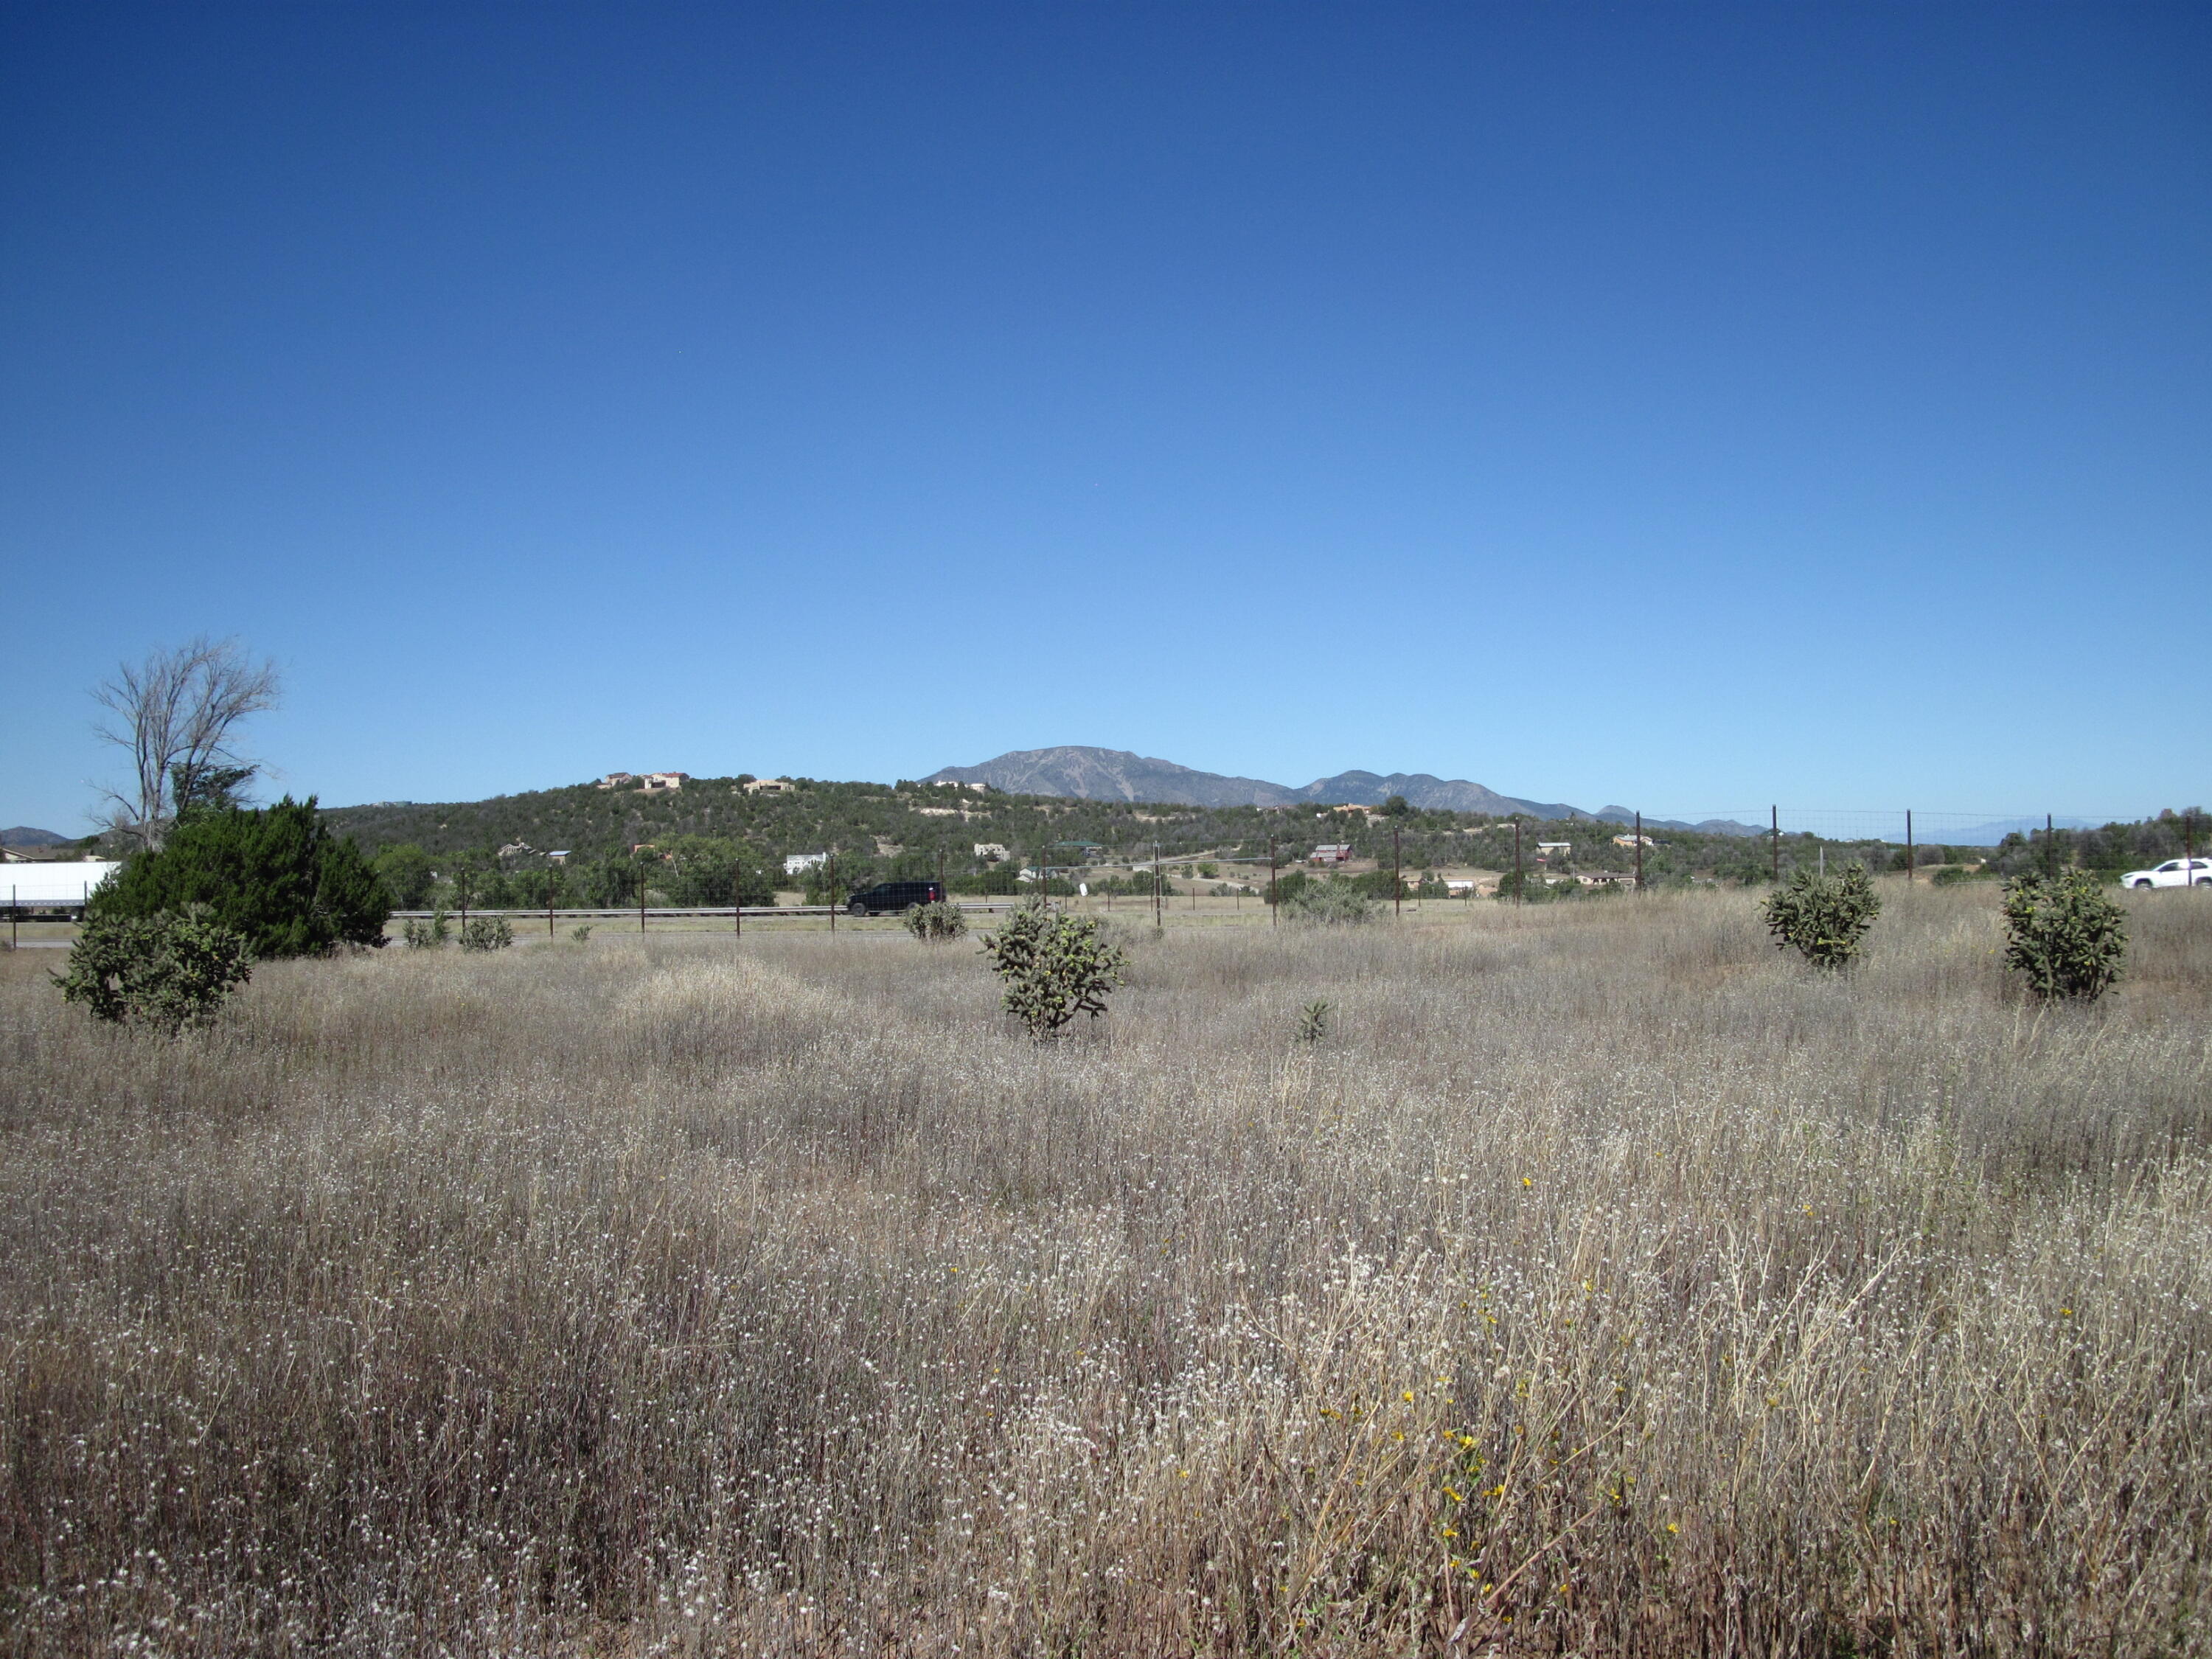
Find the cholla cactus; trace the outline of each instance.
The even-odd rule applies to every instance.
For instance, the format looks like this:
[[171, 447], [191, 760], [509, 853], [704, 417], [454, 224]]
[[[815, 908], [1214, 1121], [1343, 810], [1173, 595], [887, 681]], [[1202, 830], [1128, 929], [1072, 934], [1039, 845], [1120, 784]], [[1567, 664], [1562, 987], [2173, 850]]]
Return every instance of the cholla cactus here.
[[937, 901], [911, 907], [906, 913], [905, 924], [916, 938], [930, 943], [939, 943], [960, 937], [967, 932], [964, 917], [957, 905], [949, 901]]
[[169, 1036], [212, 1024], [235, 988], [251, 978], [251, 958], [244, 935], [215, 921], [206, 906], [194, 906], [184, 915], [164, 911], [145, 918], [116, 917], [93, 910], [72, 949], [65, 973], [53, 976], [64, 1000], [85, 1006], [97, 1020], [146, 1028]]
[[2041, 999], [2094, 1000], [2122, 977], [2126, 949], [2124, 910], [2100, 889], [2095, 877], [2087, 871], [2068, 870], [2050, 879], [2033, 874], [2021, 875], [2007, 884], [2003, 902], [2008, 935], [2005, 965], [2026, 976], [2030, 990]]
[[1006, 986], [1002, 1006], [1023, 1022], [1039, 1042], [1054, 1037], [1079, 1012], [1095, 1018], [1105, 1012], [1105, 996], [1126, 981], [1127, 953], [1103, 939], [1099, 919], [1054, 914], [1042, 897], [1027, 902], [998, 933], [983, 936], [982, 947]]
[[1864, 936], [1880, 913], [1881, 902], [1863, 866], [1854, 863], [1836, 878], [1823, 877], [1801, 866], [1781, 890], [1766, 899], [1761, 907], [1769, 932], [1774, 935], [1778, 948], [1795, 947], [1814, 966], [1839, 970], [1855, 960]]
[[475, 916], [469, 919], [461, 931], [460, 945], [464, 951], [487, 952], [509, 947], [514, 944], [514, 937], [511, 925], [505, 917]]

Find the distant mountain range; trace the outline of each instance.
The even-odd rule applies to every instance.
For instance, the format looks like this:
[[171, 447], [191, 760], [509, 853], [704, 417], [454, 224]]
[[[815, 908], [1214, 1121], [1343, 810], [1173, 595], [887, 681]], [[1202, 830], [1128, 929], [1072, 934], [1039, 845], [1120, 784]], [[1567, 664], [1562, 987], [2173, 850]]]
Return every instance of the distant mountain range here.
[[[1630, 823], [1633, 811], [1613, 805], [1593, 811], [1570, 805], [1506, 796], [1479, 783], [1421, 774], [1379, 775], [1365, 770], [1349, 770], [1296, 788], [1261, 780], [1210, 773], [1133, 753], [1085, 745], [1006, 753], [975, 766], [943, 768], [923, 782], [985, 783], [1008, 793], [1215, 807], [1237, 805], [1284, 806], [1307, 804], [1378, 805], [1397, 794], [1413, 807], [1504, 816], [1520, 812], [1541, 818]], [[1696, 823], [1650, 818], [1652, 827], [1729, 834], [1761, 834], [1759, 827], [1721, 819]]]
[[74, 839], [45, 830], [23, 826], [19, 826], [0, 830], [0, 847], [25, 848], [45, 848], [67, 844]]

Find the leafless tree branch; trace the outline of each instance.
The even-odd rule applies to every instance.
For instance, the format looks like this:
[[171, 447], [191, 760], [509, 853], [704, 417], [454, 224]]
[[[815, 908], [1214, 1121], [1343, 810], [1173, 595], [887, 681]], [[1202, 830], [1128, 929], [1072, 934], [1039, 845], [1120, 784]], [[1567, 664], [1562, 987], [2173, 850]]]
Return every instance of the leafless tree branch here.
[[93, 698], [114, 717], [94, 728], [100, 738], [131, 754], [134, 778], [129, 791], [103, 790], [102, 822], [149, 848], [158, 848], [173, 820], [179, 798], [190, 799], [196, 786], [216, 769], [250, 765], [232, 747], [233, 731], [246, 717], [276, 706], [282, 685], [274, 661], [254, 664], [234, 640], [213, 641], [201, 635], [173, 651], [155, 651], [140, 664], [120, 664], [115, 676], [94, 688]]

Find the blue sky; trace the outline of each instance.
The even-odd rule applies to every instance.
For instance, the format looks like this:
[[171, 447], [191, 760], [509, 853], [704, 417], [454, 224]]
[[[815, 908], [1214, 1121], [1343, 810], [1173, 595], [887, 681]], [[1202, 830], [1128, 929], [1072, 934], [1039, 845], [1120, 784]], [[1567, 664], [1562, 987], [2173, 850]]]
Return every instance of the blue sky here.
[[76, 831], [109, 760], [90, 740], [87, 688], [118, 659], [202, 632], [234, 635], [283, 665], [288, 700], [251, 733], [285, 786], [331, 801], [477, 798], [627, 768], [890, 779], [1049, 743], [1093, 743], [1295, 784], [1353, 766], [1471, 777], [1511, 793], [1674, 813], [1769, 802], [2131, 813], [2212, 797], [2204, 679], [2212, 602], [2212, 15], [2198, 6], [472, 6], [9, 7], [0, 15], [0, 542], [15, 625], [0, 661], [0, 820]]

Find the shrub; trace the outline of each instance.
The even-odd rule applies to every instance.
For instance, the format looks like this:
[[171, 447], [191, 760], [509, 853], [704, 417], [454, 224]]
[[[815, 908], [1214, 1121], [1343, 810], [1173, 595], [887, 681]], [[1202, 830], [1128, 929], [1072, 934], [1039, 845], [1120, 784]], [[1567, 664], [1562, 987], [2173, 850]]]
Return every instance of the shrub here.
[[459, 942], [464, 951], [487, 952], [512, 946], [514, 937], [511, 925], [506, 918], [498, 916], [476, 916], [469, 919], [462, 927]]
[[905, 924], [916, 938], [927, 942], [938, 943], [962, 937], [967, 930], [964, 916], [957, 906], [948, 901], [939, 901], [909, 908], [905, 915]]
[[1296, 920], [1318, 925], [1355, 924], [1367, 921], [1376, 914], [1376, 905], [1352, 882], [1333, 879], [1304, 884], [1283, 902], [1284, 913]]
[[1126, 980], [1127, 952], [1103, 939], [1098, 919], [1056, 914], [1040, 898], [1023, 906], [998, 933], [983, 936], [982, 947], [1005, 985], [1003, 1007], [1023, 1022], [1039, 1042], [1052, 1038], [1079, 1012], [1095, 1018], [1105, 1012], [1105, 996]]
[[179, 823], [160, 850], [137, 854], [94, 892], [88, 914], [138, 920], [206, 906], [212, 921], [242, 935], [255, 960], [323, 953], [343, 943], [380, 946], [392, 908], [383, 884], [350, 840], [334, 835], [321, 823], [313, 798], [300, 804], [287, 798], [266, 810], [222, 809], [193, 812]]
[[435, 875], [429, 855], [417, 845], [405, 843], [385, 847], [377, 854], [373, 865], [394, 909], [416, 909], [427, 902], [434, 885]]
[[579, 945], [587, 943], [593, 929], [590, 924], [581, 924], [572, 929], [571, 937]]
[[2094, 872], [2080, 869], [2064, 871], [2051, 878], [2032, 873], [2016, 877], [2006, 884], [2003, 904], [2008, 935], [2006, 967], [2026, 976], [2030, 990], [2045, 1000], [2065, 998], [2093, 1002], [2122, 977], [2126, 951], [2125, 912], [2102, 890]]
[[204, 906], [185, 914], [164, 912], [146, 917], [89, 914], [74, 945], [65, 973], [53, 976], [65, 1000], [83, 1005], [97, 1020], [142, 1026], [170, 1036], [211, 1023], [236, 986], [250, 980], [250, 955], [245, 936], [214, 920]]
[[1836, 877], [1826, 877], [1802, 866], [1761, 906], [1767, 927], [1780, 948], [1796, 947], [1813, 965], [1836, 970], [1845, 967], [1857, 956], [1863, 937], [1879, 915], [1881, 905], [1864, 866], [1853, 863]]
[[1326, 1000], [1316, 1000], [1304, 1007], [1297, 1022], [1295, 1035], [1297, 1042], [1310, 1045], [1318, 1043], [1326, 1036], [1330, 1006]]
[[407, 947], [419, 949], [433, 949], [443, 946], [451, 937], [447, 912], [441, 908], [427, 921], [417, 918], [408, 919], [403, 926], [403, 938]]
[[1534, 872], [1507, 872], [1501, 878], [1495, 896], [1501, 903], [1517, 900], [1525, 903], [1547, 902], [1575, 896], [1580, 890], [1577, 884], [1568, 882], [1555, 885]]
[[1932, 884], [1940, 886], [1978, 880], [1994, 878], [1995, 872], [1984, 866], [1948, 865], [1936, 870], [1931, 878]]

